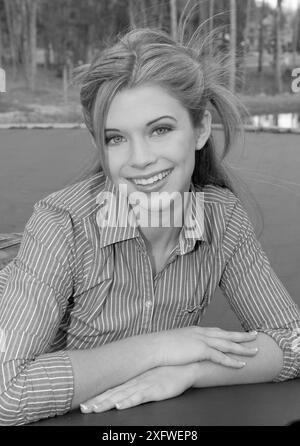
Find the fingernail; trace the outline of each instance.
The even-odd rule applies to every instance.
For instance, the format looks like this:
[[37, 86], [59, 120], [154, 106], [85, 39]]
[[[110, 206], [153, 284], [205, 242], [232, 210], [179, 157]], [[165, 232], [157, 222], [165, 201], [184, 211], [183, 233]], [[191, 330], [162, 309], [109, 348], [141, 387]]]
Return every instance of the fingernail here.
[[251, 331], [250, 334], [252, 335], [256, 335], [259, 333], [256, 331]]
[[100, 412], [102, 408], [102, 404], [98, 404], [98, 405], [93, 404], [91, 408], [93, 410], [91, 411]]
[[246, 365], [246, 362], [239, 362], [240, 366], [243, 367]]
[[122, 404], [120, 403], [115, 403], [116, 410], [117, 408], [118, 410], [122, 408]]
[[85, 413], [89, 413], [91, 411], [90, 407], [86, 406], [88, 405], [80, 404], [80, 407], [81, 411]]

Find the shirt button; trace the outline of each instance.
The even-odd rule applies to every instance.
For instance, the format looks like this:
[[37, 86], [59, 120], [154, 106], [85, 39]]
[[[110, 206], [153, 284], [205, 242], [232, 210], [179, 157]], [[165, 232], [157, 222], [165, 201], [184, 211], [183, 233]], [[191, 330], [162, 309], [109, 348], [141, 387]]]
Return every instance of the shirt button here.
[[145, 302], [145, 306], [148, 308], [150, 308], [152, 305], [152, 301], [148, 300]]

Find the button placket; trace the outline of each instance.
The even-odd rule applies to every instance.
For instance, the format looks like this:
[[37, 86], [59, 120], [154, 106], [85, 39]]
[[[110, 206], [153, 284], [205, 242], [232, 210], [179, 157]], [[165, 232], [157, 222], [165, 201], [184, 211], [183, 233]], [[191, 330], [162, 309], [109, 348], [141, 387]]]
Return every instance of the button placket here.
[[151, 332], [151, 327], [153, 311], [154, 299], [154, 292], [152, 278], [152, 270], [149, 258], [147, 254], [144, 254], [143, 257], [146, 273], [147, 271], [145, 280], [146, 282], [146, 287], [144, 297], [143, 307], [142, 322], [142, 326], [141, 328], [143, 333]]

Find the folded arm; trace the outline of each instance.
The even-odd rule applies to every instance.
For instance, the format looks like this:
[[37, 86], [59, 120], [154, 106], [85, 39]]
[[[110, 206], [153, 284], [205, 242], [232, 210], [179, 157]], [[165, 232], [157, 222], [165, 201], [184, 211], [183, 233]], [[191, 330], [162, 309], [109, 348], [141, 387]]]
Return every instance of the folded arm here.
[[[265, 366], [270, 368], [266, 375], [273, 381], [282, 381], [300, 376], [300, 344], [299, 340], [300, 326], [300, 311], [275, 273], [260, 243], [256, 237], [253, 226], [239, 200], [237, 200], [229, 220], [223, 243], [223, 251], [225, 259], [225, 264], [219, 284], [229, 304], [245, 330], [256, 330], [265, 336], [261, 337], [263, 349], [270, 362], [266, 361]], [[265, 362], [263, 357], [258, 355], [253, 361], [254, 367], [249, 369], [249, 378], [256, 379], [256, 375], [260, 370], [260, 365]], [[282, 359], [277, 365], [282, 364], [281, 368], [276, 375], [272, 376], [273, 372], [276, 368], [274, 362], [278, 358], [279, 348], [282, 353]], [[255, 362], [261, 359], [259, 363]]]
[[273, 339], [263, 333], [259, 333], [255, 341], [251, 342], [252, 345], [258, 348], [258, 354], [245, 360], [246, 364], [242, 369], [236, 370], [228, 368], [206, 361], [193, 364], [193, 387], [207, 387], [242, 384], [268, 382], [273, 381], [275, 377], [279, 374], [282, 369], [283, 361], [283, 352]]

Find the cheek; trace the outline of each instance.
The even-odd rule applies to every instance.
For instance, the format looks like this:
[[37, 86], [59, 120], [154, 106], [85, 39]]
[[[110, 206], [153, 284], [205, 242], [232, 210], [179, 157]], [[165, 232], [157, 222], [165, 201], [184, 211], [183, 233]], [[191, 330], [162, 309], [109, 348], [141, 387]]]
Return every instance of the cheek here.
[[171, 146], [168, 151], [168, 154], [170, 158], [171, 159], [177, 164], [182, 164], [189, 165], [194, 162], [195, 152], [195, 145], [194, 140], [193, 140], [189, 138], [184, 138], [182, 137], [176, 141], [176, 144], [171, 145]]
[[119, 154], [113, 151], [109, 152], [108, 152], [106, 160], [107, 160], [107, 166], [109, 171], [112, 176], [114, 176], [118, 175], [122, 165], [122, 157], [120, 153]]

